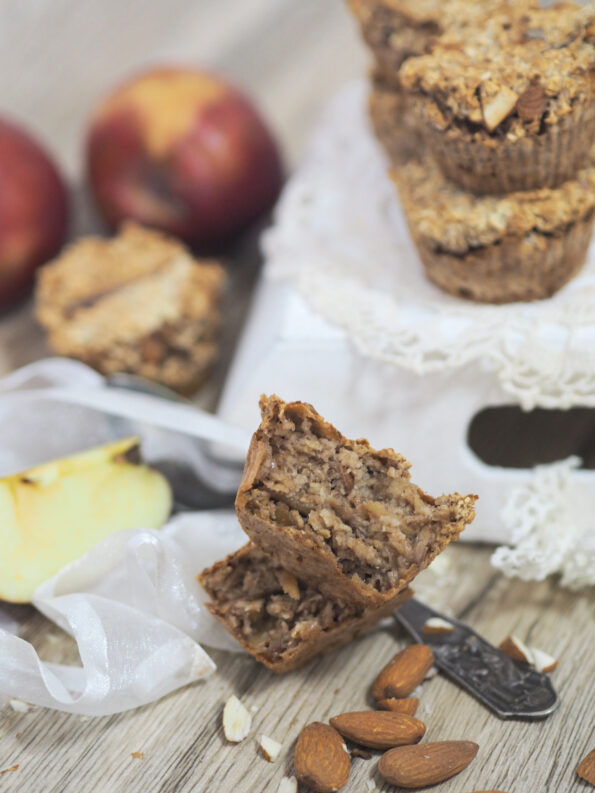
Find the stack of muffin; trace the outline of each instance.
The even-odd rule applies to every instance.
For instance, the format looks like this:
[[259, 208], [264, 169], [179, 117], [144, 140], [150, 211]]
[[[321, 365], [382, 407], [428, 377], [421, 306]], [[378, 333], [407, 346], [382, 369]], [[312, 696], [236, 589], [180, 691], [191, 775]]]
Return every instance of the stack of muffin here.
[[392, 163], [391, 175], [397, 185], [409, 227], [429, 279], [452, 295], [493, 304], [550, 297], [580, 270], [586, 258], [595, 214], [595, 4], [583, 6], [567, 1], [542, 9], [536, 0], [348, 0], [376, 60], [369, 103], [372, 124]]

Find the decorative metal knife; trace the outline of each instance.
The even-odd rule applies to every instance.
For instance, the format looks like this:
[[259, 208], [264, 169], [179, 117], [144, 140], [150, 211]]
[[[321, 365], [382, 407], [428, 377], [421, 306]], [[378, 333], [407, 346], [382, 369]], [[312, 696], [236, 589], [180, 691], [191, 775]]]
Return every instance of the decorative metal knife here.
[[[436, 666], [502, 719], [539, 719], [550, 715], [559, 704], [558, 697], [548, 677], [528, 666], [515, 661], [485, 640], [462, 622], [444, 616], [413, 598], [408, 601], [394, 613], [394, 617], [416, 641], [430, 646], [434, 654]], [[437, 634], [427, 634], [422, 631], [424, 626], [430, 618], [439, 618], [451, 624], [453, 628], [452, 632]]]

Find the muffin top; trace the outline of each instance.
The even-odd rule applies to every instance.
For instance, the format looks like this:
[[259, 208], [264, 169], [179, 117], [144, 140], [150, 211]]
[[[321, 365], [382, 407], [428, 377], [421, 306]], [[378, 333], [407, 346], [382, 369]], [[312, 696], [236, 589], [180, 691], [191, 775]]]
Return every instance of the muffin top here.
[[409, 162], [393, 173], [392, 178], [398, 186], [401, 199], [411, 226], [416, 236], [433, 249], [450, 254], [463, 255], [473, 248], [486, 246], [500, 241], [505, 237], [524, 236], [532, 232], [544, 234], [562, 234], [574, 223], [587, 217], [595, 208], [595, 150], [594, 146], [589, 166], [578, 172], [575, 178], [554, 189], [544, 189], [511, 193], [504, 196], [489, 196], [477, 197], [446, 180], [439, 168], [431, 158]]
[[[458, 27], [463, 26], [472, 21], [479, 21], [503, 4], [503, 0], [348, 0], [349, 7], [357, 18], [366, 20], [375, 12], [382, 12], [393, 17], [402, 24], [410, 24], [414, 26], [429, 25], [435, 25], [442, 30], [446, 30], [453, 26]], [[518, 7], [527, 8], [536, 8], [539, 0], [509, 0]]]
[[531, 7], [522, 3], [502, 3], [499, 8], [464, 27], [450, 26], [437, 42], [430, 54], [408, 59], [399, 72], [403, 88], [417, 96], [418, 110], [434, 127], [445, 130], [463, 122], [468, 124], [471, 132], [477, 131], [514, 140], [529, 134], [538, 134], [545, 125], [553, 125], [580, 104], [592, 103], [595, 89], [595, 2], [583, 7], [572, 2], [560, 2], [546, 9]]
[[224, 270], [213, 261], [197, 261], [184, 245], [160, 232], [127, 221], [116, 237], [109, 239], [94, 237], [81, 238], [72, 244], [56, 259], [44, 266], [39, 273], [36, 291], [36, 312], [38, 320], [47, 329], [61, 333], [67, 328], [85, 325], [87, 334], [107, 345], [113, 340], [151, 332], [165, 323], [173, 324], [185, 317], [203, 317], [210, 311], [224, 282]]

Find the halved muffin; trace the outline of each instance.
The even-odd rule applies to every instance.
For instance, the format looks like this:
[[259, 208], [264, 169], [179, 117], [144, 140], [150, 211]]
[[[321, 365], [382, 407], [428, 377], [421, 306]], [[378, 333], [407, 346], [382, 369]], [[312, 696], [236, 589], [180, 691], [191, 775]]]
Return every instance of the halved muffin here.
[[206, 605], [210, 611], [250, 654], [275, 672], [286, 672], [301, 667], [317, 655], [336, 649], [369, 630], [381, 619], [396, 609], [412, 595], [409, 589], [400, 592], [391, 600], [376, 608], [363, 608], [328, 597], [315, 587], [275, 564], [264, 551], [250, 543], [198, 575], [198, 579], [212, 600]]
[[236, 513], [245, 532], [283, 568], [308, 581], [330, 597], [363, 607], [379, 606], [393, 599], [473, 519], [476, 496], [445, 495], [435, 499], [410, 482], [409, 463], [391, 449], [375, 451], [366, 440], [349, 440], [323, 419], [312, 406], [301, 402], [286, 403], [277, 396], [261, 397], [262, 422], [252, 440], [243, 477], [236, 500]]

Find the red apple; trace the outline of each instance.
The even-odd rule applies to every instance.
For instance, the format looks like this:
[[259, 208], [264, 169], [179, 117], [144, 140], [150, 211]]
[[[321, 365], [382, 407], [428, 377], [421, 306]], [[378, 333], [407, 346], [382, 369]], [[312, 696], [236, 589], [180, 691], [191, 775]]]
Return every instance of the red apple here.
[[56, 254], [64, 243], [67, 231], [68, 211], [67, 191], [60, 175], [47, 153], [23, 129], [0, 118], [0, 308], [4, 308], [22, 297], [33, 286], [34, 270]]
[[87, 145], [87, 160], [90, 183], [98, 205], [106, 221], [114, 228], [125, 218], [175, 234], [197, 249], [208, 250], [227, 242], [271, 207], [278, 195], [283, 177], [278, 149], [270, 133], [251, 103], [235, 88], [219, 77], [189, 68], [164, 67], [145, 72], [120, 87], [101, 104], [93, 115]]

